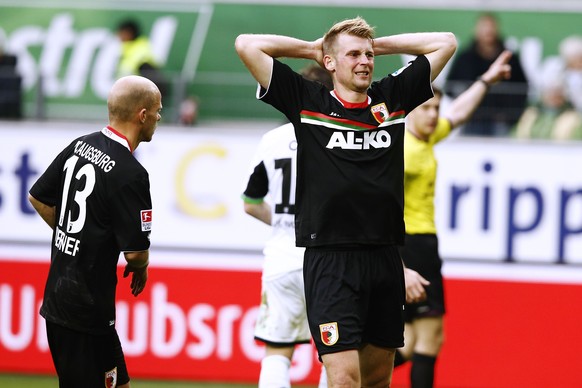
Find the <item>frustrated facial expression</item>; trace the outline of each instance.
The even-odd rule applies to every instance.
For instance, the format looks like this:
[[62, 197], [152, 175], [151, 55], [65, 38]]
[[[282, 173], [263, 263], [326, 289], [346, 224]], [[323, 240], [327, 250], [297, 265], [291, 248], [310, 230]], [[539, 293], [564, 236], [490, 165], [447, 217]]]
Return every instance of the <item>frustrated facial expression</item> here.
[[346, 34], [340, 34], [337, 38], [328, 62], [328, 70], [332, 71], [335, 75], [335, 82], [344, 88], [358, 92], [365, 92], [371, 84], [372, 80], [374, 65], [374, 54], [371, 40]]

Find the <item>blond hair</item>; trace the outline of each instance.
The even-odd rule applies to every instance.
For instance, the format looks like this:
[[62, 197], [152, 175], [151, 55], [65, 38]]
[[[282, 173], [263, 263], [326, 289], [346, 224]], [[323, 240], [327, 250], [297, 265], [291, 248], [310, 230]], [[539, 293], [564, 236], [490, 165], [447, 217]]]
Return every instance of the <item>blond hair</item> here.
[[333, 47], [337, 39], [340, 34], [346, 34], [370, 40], [374, 40], [374, 28], [369, 25], [364, 19], [358, 16], [359, 17], [344, 20], [333, 25], [323, 38], [323, 53], [325, 54], [333, 52]]

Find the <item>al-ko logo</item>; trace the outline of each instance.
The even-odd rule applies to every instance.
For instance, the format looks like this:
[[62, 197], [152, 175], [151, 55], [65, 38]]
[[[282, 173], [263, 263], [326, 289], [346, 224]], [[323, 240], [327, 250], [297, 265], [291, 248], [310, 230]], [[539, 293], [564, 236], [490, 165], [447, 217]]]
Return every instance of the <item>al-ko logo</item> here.
[[[85, 27], [77, 25], [79, 20], [86, 24], [87, 17], [77, 17], [83, 13], [90, 12], [95, 14], [94, 20], [99, 18], [99, 14], [103, 12], [103, 20], [110, 20], [110, 10], [79, 10], [69, 13], [49, 13], [51, 18], [47, 27], [41, 26], [44, 14], [39, 11], [38, 24], [23, 25], [7, 32], [7, 50], [18, 57], [18, 69], [23, 78], [23, 85], [26, 90], [33, 89], [42, 75], [44, 92], [47, 97], [73, 98], [94, 96], [100, 99], [106, 99], [109, 90], [116, 77], [117, 67], [121, 50], [120, 42], [116, 37], [116, 26], [106, 27]], [[168, 60], [172, 49], [176, 50], [174, 61], [179, 61], [183, 63], [172, 63], [171, 67], [179, 70], [187, 65], [187, 59], [190, 55], [195, 24], [184, 30], [183, 35], [177, 36], [179, 17], [166, 14], [155, 18], [150, 26], [142, 22], [142, 28], [150, 32], [148, 36], [157, 59], [159, 63], [168, 66]], [[173, 46], [175, 41], [179, 41], [181, 45], [178, 50]]]

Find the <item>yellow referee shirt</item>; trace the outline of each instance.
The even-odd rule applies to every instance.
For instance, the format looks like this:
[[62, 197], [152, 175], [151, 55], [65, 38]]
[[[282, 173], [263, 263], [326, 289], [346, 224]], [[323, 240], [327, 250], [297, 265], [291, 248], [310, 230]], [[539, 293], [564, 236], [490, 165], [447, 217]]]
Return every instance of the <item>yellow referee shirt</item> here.
[[434, 203], [437, 163], [434, 153], [434, 145], [449, 135], [452, 129], [449, 120], [440, 117], [436, 129], [427, 142], [420, 140], [407, 130], [405, 131], [404, 150], [405, 169], [404, 186], [404, 196], [405, 200], [404, 213], [405, 225], [407, 234], [436, 234], [436, 228], [434, 218]]

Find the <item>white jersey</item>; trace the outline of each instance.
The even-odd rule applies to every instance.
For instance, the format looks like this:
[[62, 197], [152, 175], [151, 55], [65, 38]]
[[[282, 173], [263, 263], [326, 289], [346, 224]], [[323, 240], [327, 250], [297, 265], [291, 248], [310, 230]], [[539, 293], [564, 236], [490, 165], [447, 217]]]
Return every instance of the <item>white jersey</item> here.
[[242, 197], [246, 203], [259, 203], [264, 200], [268, 201], [271, 207], [271, 235], [265, 245], [264, 250], [263, 278], [271, 277], [295, 270], [302, 269], [303, 262], [304, 248], [295, 247], [295, 223], [294, 219], [296, 176], [296, 142], [293, 124], [285, 124], [268, 132], [263, 136], [251, 165], [251, 170], [247, 186]]

